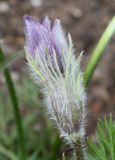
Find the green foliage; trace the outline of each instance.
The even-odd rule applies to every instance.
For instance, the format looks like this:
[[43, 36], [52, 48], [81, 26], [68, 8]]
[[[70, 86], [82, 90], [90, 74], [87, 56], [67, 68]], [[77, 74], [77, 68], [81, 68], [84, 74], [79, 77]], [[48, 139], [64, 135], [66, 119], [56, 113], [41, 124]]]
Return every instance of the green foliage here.
[[89, 144], [89, 148], [90, 152], [89, 156], [89, 160], [115, 160], [115, 124], [112, 120], [112, 119], [111, 115], [110, 117], [107, 121], [107, 119], [104, 119], [104, 121], [100, 121], [98, 124], [98, 127], [96, 133], [97, 140], [97, 144], [94, 144], [94, 143], [90, 141]]
[[[16, 91], [15, 90], [15, 86], [12, 79], [9, 69], [6, 67], [4, 70], [3, 74], [4, 76], [7, 87], [10, 97], [12, 104], [12, 106], [14, 114], [16, 125], [17, 132], [19, 144], [20, 144], [19, 150], [20, 148], [20, 155], [19, 155], [21, 159], [22, 160], [26, 160], [26, 147], [25, 143], [26, 145], [25, 141], [24, 132], [22, 121], [21, 112], [20, 114], [19, 104]], [[3, 64], [5, 60], [5, 56], [4, 53], [0, 47], [0, 65], [2, 65]]]
[[[60, 140], [58, 136], [57, 137], [57, 132], [56, 128], [55, 131], [52, 126], [49, 122], [46, 114], [44, 114], [45, 112], [45, 108], [42, 101], [43, 97], [40, 91], [40, 87], [35, 84], [34, 83], [25, 72], [24, 73], [21, 80], [16, 82], [16, 91], [18, 91], [18, 98], [23, 121], [23, 125], [25, 129], [25, 133], [27, 149], [29, 160], [38, 160], [36, 159], [45, 160], [49, 160], [53, 158], [58, 160], [61, 156], [60, 151], [61, 150], [60, 145]], [[18, 158], [19, 152], [19, 148], [18, 139], [15, 126], [15, 122], [13, 112], [12, 106], [10, 101], [10, 97], [8, 95], [7, 88], [3, 85], [2, 87], [1, 85], [0, 96], [0, 159], [3, 160], [15, 160], [20, 159]], [[17, 158], [17, 159], [14, 159], [14, 157]]]
[[89, 62], [85, 71], [84, 78], [86, 88], [87, 86], [88, 88], [88, 84], [89, 85], [95, 70], [97, 67], [97, 66], [102, 58], [102, 57], [105, 52], [105, 50], [111, 39], [115, 34], [115, 16], [113, 16], [112, 20], [111, 20], [103, 34], [97, 44], [95, 48], [93, 54], [92, 52], [92, 56]]
[[0, 66], [0, 71], [4, 71], [6, 67], [10, 66], [12, 63], [21, 58], [24, 57], [24, 52], [25, 54], [24, 50], [22, 50], [11, 54], [8, 58], [5, 58], [5, 59]]

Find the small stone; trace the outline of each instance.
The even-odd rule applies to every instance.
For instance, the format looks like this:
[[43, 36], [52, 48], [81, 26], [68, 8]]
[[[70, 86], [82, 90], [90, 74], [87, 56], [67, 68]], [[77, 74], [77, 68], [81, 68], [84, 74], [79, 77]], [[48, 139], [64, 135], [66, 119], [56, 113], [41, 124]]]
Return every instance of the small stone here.
[[80, 9], [73, 6], [70, 6], [69, 9], [69, 14], [75, 18], [81, 18], [83, 15], [82, 11]]
[[1, 13], [8, 12], [10, 10], [10, 6], [8, 2], [2, 2], [4, 1], [0, 2], [0, 11]]
[[42, 6], [42, 0], [30, 0], [31, 5], [34, 7], [38, 7]]

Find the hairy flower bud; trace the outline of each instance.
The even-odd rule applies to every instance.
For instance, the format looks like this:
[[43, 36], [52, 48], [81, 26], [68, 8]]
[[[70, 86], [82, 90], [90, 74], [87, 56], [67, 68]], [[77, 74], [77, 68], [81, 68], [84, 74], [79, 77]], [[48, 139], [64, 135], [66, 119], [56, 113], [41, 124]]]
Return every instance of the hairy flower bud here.
[[[26, 42], [27, 40], [26, 47], [27, 51], [30, 55], [28, 56], [30, 57], [34, 60], [36, 59], [37, 55], [38, 52], [40, 57], [41, 55], [41, 58], [50, 59], [53, 66], [54, 64], [54, 56], [56, 56], [57, 61], [58, 64], [61, 70], [63, 70], [64, 66], [63, 60], [64, 61], [62, 54], [63, 56], [63, 53], [67, 53], [67, 48], [68, 46], [65, 38], [60, 24], [60, 20], [56, 19], [52, 27], [51, 24], [50, 19], [46, 16], [42, 24], [41, 24], [34, 18], [30, 16], [25, 16], [25, 21], [26, 39], [27, 37]], [[56, 55], [55, 54], [56, 52]]]
[[27, 59], [32, 70], [34, 74], [38, 79], [38, 83], [42, 82], [44, 88], [43, 92], [45, 96], [45, 100], [50, 118], [54, 120], [57, 126], [60, 131], [62, 137], [63, 137], [71, 144], [75, 143], [78, 139], [84, 137], [84, 128], [86, 112], [85, 105], [85, 94], [83, 84], [83, 78], [82, 74], [80, 70], [80, 65], [81, 55], [76, 61], [76, 59], [73, 53], [73, 46], [70, 34], [67, 40], [65, 38], [64, 33], [62, 29], [60, 24], [60, 20], [55, 20], [53, 26], [47, 16], [42, 23], [37, 22], [34, 18], [29, 16], [25, 16], [25, 21], [26, 27], [25, 25], [26, 35], [26, 45], [25, 47], [26, 51]]

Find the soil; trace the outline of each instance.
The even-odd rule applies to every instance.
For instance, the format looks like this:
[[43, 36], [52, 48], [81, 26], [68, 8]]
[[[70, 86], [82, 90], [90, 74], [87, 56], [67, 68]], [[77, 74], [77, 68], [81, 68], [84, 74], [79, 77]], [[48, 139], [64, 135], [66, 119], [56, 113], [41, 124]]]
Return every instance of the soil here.
[[[115, 0], [4, 0], [0, 0], [0, 41], [3, 49], [7, 55], [8, 55], [15, 51], [19, 50], [23, 48], [25, 42], [24, 31], [23, 17], [25, 14], [37, 16], [38, 20], [42, 20], [45, 15], [47, 15], [53, 20], [57, 18], [61, 19], [63, 27], [66, 33], [70, 33], [73, 39], [76, 49], [77, 47], [75, 54], [78, 55], [84, 49], [84, 54], [82, 62], [82, 66], [83, 70], [88, 62], [95, 46], [107, 25], [115, 13]], [[109, 115], [111, 111], [115, 119], [115, 36], [111, 41], [111, 42], [107, 47], [106, 52], [94, 74], [93, 79], [87, 91], [88, 95], [88, 103], [87, 107], [89, 111], [88, 116], [88, 121], [87, 134], [93, 137], [95, 128], [98, 118], [102, 118]], [[24, 66], [21, 61], [13, 64], [12, 70], [18, 73]]]

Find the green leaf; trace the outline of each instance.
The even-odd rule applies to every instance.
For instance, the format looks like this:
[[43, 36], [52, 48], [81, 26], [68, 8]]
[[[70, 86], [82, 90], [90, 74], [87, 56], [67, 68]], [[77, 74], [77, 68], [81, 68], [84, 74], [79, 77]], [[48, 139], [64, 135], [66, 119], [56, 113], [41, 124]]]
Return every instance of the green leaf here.
[[18, 160], [18, 159], [15, 154], [14, 156], [14, 153], [13, 153], [9, 150], [4, 147], [5, 146], [0, 145], [0, 153], [4, 155], [11, 160]]
[[105, 50], [111, 39], [115, 33], [115, 16], [113, 16], [112, 20], [111, 20], [103, 34], [97, 44], [92, 55], [91, 59], [88, 64], [84, 75], [85, 86], [87, 87], [89, 84], [91, 80], [95, 70], [97, 66], [102, 58], [102, 57], [105, 52]]
[[108, 119], [104, 119], [104, 121], [100, 121], [98, 124], [98, 127], [96, 133], [97, 140], [97, 144], [92, 144], [94, 143], [90, 141], [88, 142], [89, 146], [89, 160], [115, 160], [115, 125], [113, 121], [112, 122], [112, 117], [110, 116], [111, 117], [107, 120]]

